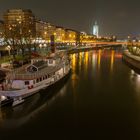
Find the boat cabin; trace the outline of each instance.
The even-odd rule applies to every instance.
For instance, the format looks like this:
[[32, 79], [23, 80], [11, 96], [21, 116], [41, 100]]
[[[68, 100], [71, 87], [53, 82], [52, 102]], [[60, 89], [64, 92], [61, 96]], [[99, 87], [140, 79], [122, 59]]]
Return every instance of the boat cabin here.
[[40, 84], [45, 80], [46, 83], [50, 83], [51, 80], [54, 80], [54, 76], [59, 78], [59, 77], [63, 76], [63, 73], [65, 73], [65, 68], [62, 68], [63, 63], [61, 62], [62, 60], [62, 58], [58, 57], [48, 57], [44, 60], [37, 60], [32, 63], [25, 68], [25, 73], [18, 73], [14, 75], [12, 75], [14, 80], [12, 82], [12, 89], [23, 89], [27, 87], [30, 89], [36, 84]]
[[44, 61], [39, 61], [37, 62], [36, 62], [28, 66], [27, 65], [26, 71], [29, 72], [36, 72], [46, 67], [47, 67], [47, 63]]
[[59, 57], [48, 57], [47, 62], [49, 67], [50, 66], [54, 66], [58, 64], [61, 60], [61, 58]]
[[39, 58], [35, 58], [31, 59], [31, 64], [33, 64], [37, 62], [42, 61], [47, 62], [47, 58], [41, 58], [43, 57]]

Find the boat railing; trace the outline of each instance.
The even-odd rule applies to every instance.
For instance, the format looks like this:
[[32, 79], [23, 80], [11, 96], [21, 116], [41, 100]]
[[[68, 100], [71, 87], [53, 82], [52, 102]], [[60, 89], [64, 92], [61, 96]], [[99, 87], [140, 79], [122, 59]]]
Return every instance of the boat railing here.
[[43, 69], [39, 70], [41, 71], [33, 72], [27, 72], [21, 73], [21, 71], [19, 70], [14, 71], [10, 73], [7, 75], [7, 79], [11, 79], [9, 80], [16, 79], [22, 79], [20, 80], [33, 79], [38, 78], [46, 75], [49, 74], [53, 73], [58, 69], [62, 67], [63, 63], [60, 64], [56, 66], [47, 67]]

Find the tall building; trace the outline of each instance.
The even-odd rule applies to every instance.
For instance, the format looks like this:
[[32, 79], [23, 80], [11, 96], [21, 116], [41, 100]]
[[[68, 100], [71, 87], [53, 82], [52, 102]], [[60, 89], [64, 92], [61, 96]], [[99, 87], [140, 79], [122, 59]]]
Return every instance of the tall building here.
[[98, 38], [99, 34], [99, 27], [96, 21], [95, 24], [93, 26], [93, 35], [96, 35]]
[[46, 22], [44, 22], [40, 20], [36, 19], [35, 23], [36, 27], [36, 37], [39, 38], [45, 39], [45, 32]]
[[56, 35], [56, 26], [48, 22], [47, 21], [45, 28], [45, 36], [46, 40], [50, 42], [51, 37], [52, 35]]
[[36, 33], [35, 22], [35, 17], [31, 10], [15, 9], [10, 9], [9, 11], [8, 9], [4, 15], [4, 19], [5, 33], [7, 35], [9, 35], [9, 31], [13, 31], [15, 30], [21, 34], [24, 35], [29, 35], [30, 33], [30, 36], [34, 37]]
[[55, 30], [56, 37], [56, 41], [60, 43], [61, 42], [65, 41], [65, 29], [63, 27], [57, 26], [56, 27], [56, 32]]
[[4, 22], [0, 20], [0, 39], [2, 37], [4, 30]]
[[[4, 30], [4, 22], [0, 20], [0, 46], [4, 45], [4, 40], [3, 36]], [[0, 55], [1, 55], [1, 54], [0, 53]]]
[[66, 36], [65, 41], [71, 43], [76, 43], [77, 35], [77, 31], [70, 29], [66, 29]]

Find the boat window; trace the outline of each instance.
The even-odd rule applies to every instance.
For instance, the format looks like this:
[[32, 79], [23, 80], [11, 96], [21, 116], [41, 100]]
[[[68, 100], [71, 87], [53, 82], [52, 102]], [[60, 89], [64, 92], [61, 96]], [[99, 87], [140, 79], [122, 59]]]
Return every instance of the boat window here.
[[51, 74], [48, 74], [48, 78], [52, 77], [51, 76]]
[[52, 64], [53, 62], [53, 60], [51, 59], [49, 59], [49, 64]]
[[37, 68], [33, 67], [35, 66], [30, 66], [27, 70], [27, 71], [32, 72], [33, 72], [37, 71]]
[[25, 81], [25, 85], [29, 85], [29, 81]]
[[40, 78], [40, 81], [42, 81], [42, 78]]
[[38, 77], [36, 80], [36, 83], [40, 82], [39, 81]]
[[47, 80], [47, 75], [45, 77]]

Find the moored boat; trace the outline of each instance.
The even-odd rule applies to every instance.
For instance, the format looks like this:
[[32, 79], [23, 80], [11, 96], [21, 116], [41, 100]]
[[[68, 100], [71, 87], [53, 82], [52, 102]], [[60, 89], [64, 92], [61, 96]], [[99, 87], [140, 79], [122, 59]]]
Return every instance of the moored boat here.
[[2, 87], [0, 92], [0, 96], [8, 97], [11, 99], [13, 99], [13, 103], [12, 106], [14, 106], [23, 103], [25, 98], [30, 96], [38, 92], [39, 90], [44, 89], [50, 86], [60, 80], [67, 75], [70, 71], [70, 61], [67, 55], [59, 56], [61, 55], [54, 55], [54, 56], [43, 58], [32, 59], [30, 65], [27, 65], [9, 73], [6, 77], [6, 81], [2, 83]]
[[0, 96], [0, 107], [12, 105], [13, 101], [13, 99], [9, 97], [4, 96]]

